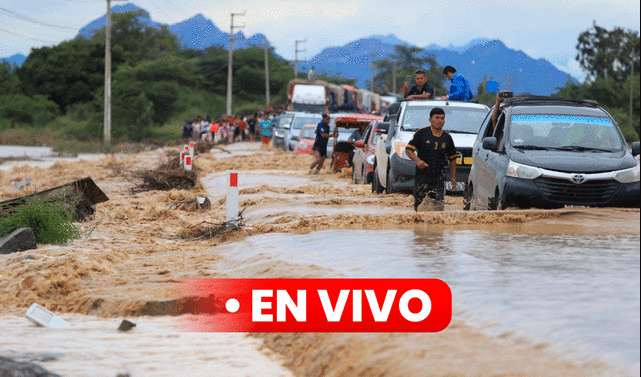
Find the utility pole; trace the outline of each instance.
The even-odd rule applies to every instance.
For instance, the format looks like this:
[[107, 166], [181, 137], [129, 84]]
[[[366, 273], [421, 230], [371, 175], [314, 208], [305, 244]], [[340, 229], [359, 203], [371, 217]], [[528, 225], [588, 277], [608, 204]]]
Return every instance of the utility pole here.
[[305, 39], [303, 40], [296, 40], [295, 43], [295, 52], [294, 71], [294, 78], [298, 78], [298, 53], [301, 52], [306, 52], [306, 48], [305, 50], [299, 50], [298, 47], [299, 43], [304, 43], [308, 40]]
[[370, 91], [374, 92], [374, 63], [373, 58], [374, 60], [374, 56], [373, 52], [370, 56]]
[[[104, 113], [103, 148], [105, 153], [111, 153], [111, 4], [110, 6], [111, 0], [107, 0], [106, 26], [105, 30], [106, 34], [105, 57], [105, 90]], [[113, 0], [116, 1], [120, 0]]]
[[229, 117], [232, 113], [232, 85], [233, 63], [233, 49], [234, 33], [234, 29], [244, 28], [244, 25], [240, 26], [234, 26], [234, 16], [238, 16], [245, 17], [245, 12], [241, 13], [231, 13], [231, 17], [230, 38], [229, 45], [228, 68], [227, 95], [227, 101], [226, 112]]
[[268, 47], [269, 45], [267, 39], [264, 40], [265, 60], [265, 72], [266, 94], [266, 107], [270, 107], [270, 90], [269, 69], [269, 60]]
[[392, 79], [392, 84], [393, 88], [392, 93], [396, 93], [397, 85], [396, 79], [397, 61], [396, 59], [393, 60]]

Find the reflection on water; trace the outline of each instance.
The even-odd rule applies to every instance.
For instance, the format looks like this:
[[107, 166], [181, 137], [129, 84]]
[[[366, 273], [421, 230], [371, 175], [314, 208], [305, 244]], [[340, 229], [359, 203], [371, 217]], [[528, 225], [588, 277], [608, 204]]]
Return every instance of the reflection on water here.
[[324, 231], [306, 235], [272, 234], [258, 236], [228, 245], [230, 259], [243, 260], [260, 253], [290, 262], [326, 267], [348, 277], [430, 277], [442, 279], [452, 287], [454, 306], [465, 309], [475, 317], [497, 323], [496, 333], [511, 330], [539, 341], [551, 342], [563, 349], [573, 349], [589, 356], [595, 356], [614, 364], [639, 370], [640, 261], [639, 235], [568, 235], [488, 232], [471, 230], [433, 232], [416, 230], [412, 231]]

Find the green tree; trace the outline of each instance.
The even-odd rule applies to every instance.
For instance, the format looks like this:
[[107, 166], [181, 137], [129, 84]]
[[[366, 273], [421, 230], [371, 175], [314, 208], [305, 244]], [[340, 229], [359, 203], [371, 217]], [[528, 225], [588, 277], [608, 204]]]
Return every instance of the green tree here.
[[473, 99], [479, 103], [484, 104], [490, 107], [494, 106], [496, 99], [496, 93], [488, 93], [486, 89], [487, 82], [489, 80], [485, 75], [483, 80], [477, 87], [477, 94]]
[[[163, 53], [178, 51], [180, 47], [177, 36], [171, 33], [164, 24], [160, 29], [152, 27], [141, 22], [140, 19], [149, 17], [148, 13], [142, 10], [113, 14], [112, 25], [112, 58], [116, 64], [115, 69], [119, 63], [128, 63], [137, 62], [158, 56]], [[105, 28], [96, 31], [90, 39], [95, 43], [102, 46], [103, 52], [105, 44]]]
[[35, 126], [42, 127], [50, 122], [59, 112], [57, 105], [53, 102], [49, 100], [44, 96], [38, 95], [31, 97], [21, 94], [9, 94], [5, 95], [0, 95], [0, 118], [8, 121], [10, 128], [14, 128], [20, 125]]
[[63, 111], [70, 105], [77, 102], [88, 102], [94, 99], [93, 92], [104, 84], [104, 47], [82, 39], [76, 39], [51, 47], [44, 47], [37, 49], [33, 49], [23, 64], [18, 70], [18, 75], [24, 87], [25, 95], [44, 95], [58, 104], [59, 108]]
[[590, 79], [595, 79], [599, 77], [612, 78], [619, 81], [627, 80], [631, 74], [630, 69], [633, 61], [635, 72], [639, 72], [639, 46], [639, 32], [616, 27], [612, 30], [608, 30], [597, 25], [595, 20], [592, 28], [580, 34], [578, 40], [576, 47], [578, 51], [576, 59], [580, 64], [582, 68], [588, 72]]
[[21, 89], [21, 84], [16, 72], [17, 68], [16, 64], [12, 65], [7, 62], [0, 62], [0, 95], [13, 94], [20, 93]]

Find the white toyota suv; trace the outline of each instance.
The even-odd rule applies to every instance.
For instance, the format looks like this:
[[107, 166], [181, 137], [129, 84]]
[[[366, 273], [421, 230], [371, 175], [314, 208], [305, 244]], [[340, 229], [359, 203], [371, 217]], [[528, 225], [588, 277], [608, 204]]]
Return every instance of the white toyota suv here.
[[[389, 110], [389, 128], [382, 127], [377, 140], [374, 164], [374, 175], [372, 185], [373, 192], [380, 193], [384, 191], [391, 193], [402, 191], [409, 192], [413, 190], [416, 164], [408, 158], [405, 152], [405, 147], [417, 130], [430, 126], [429, 117], [430, 111], [437, 106], [445, 111], [445, 121], [444, 130], [451, 134], [459, 157], [457, 161], [457, 181], [459, 187], [450, 189], [463, 192], [466, 184], [472, 163], [472, 149], [481, 125], [489, 110], [485, 105], [469, 102], [430, 100], [402, 100], [398, 106], [391, 106]], [[448, 168], [446, 183], [450, 183]]]

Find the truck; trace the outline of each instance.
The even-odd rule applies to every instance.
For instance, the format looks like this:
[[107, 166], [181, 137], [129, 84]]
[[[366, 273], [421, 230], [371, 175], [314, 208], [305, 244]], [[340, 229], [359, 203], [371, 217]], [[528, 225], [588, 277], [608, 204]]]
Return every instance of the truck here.
[[330, 111], [331, 108], [341, 106], [343, 102], [342, 88], [336, 85], [320, 80], [312, 80], [294, 79], [289, 82], [288, 87], [288, 93], [289, 105], [288, 110], [300, 112], [321, 113]]

